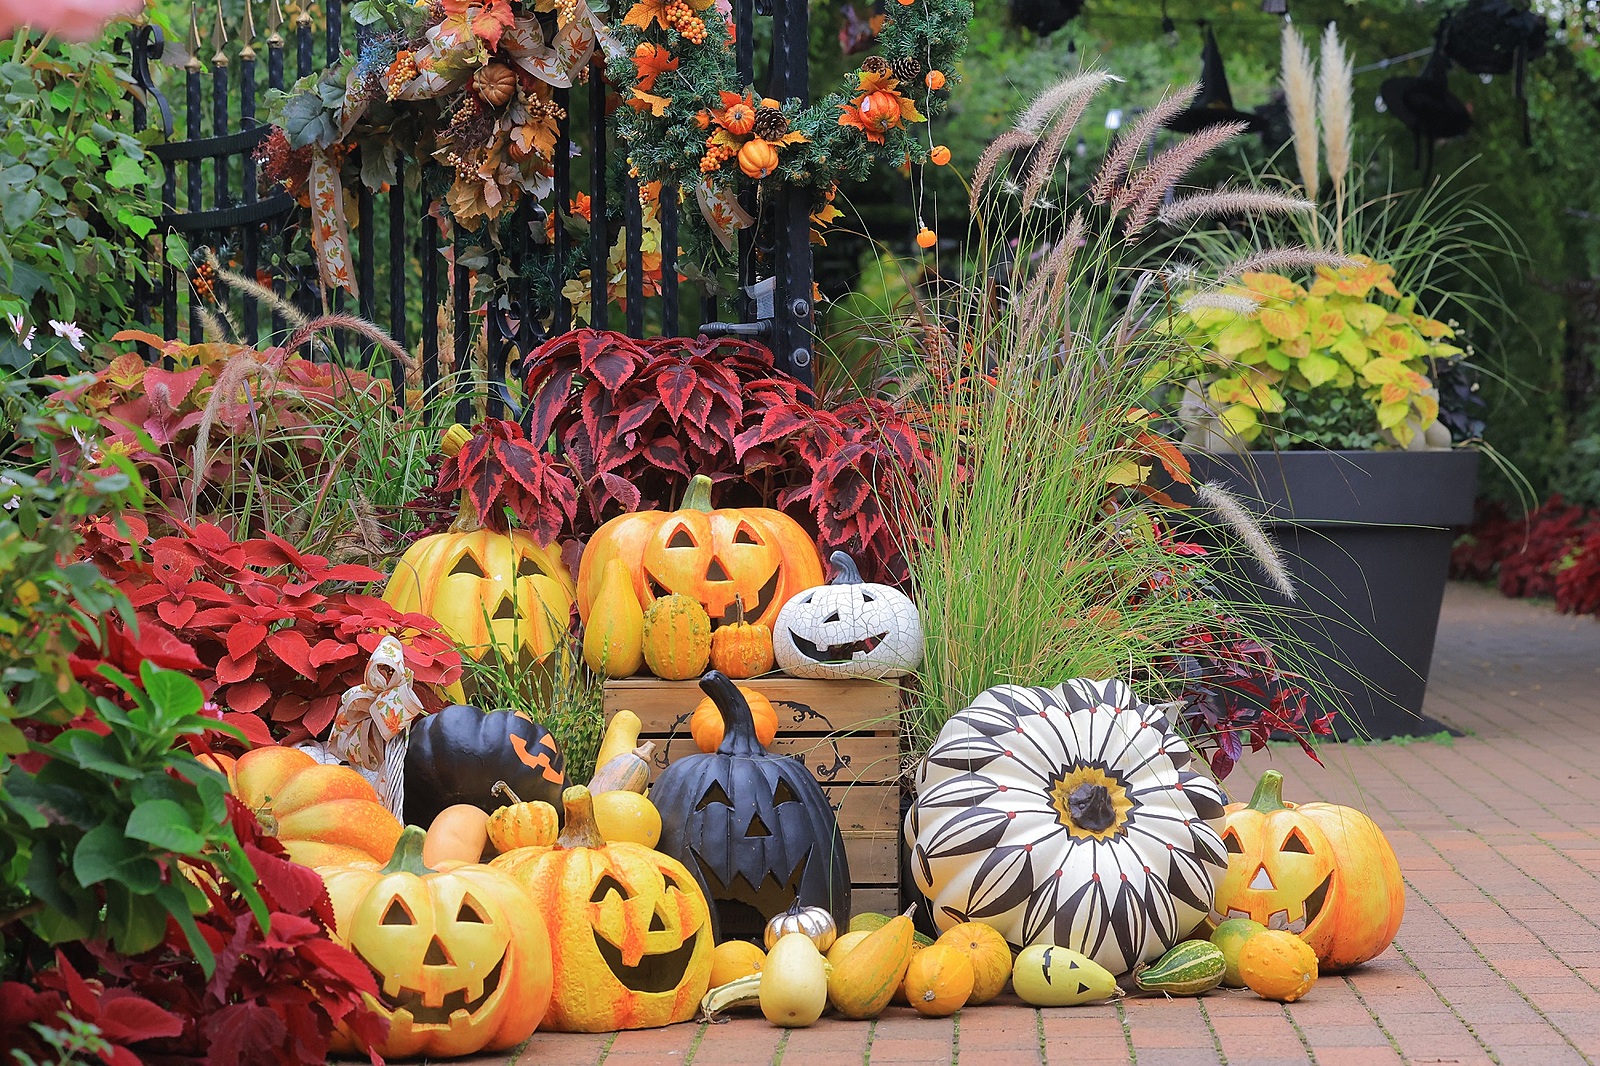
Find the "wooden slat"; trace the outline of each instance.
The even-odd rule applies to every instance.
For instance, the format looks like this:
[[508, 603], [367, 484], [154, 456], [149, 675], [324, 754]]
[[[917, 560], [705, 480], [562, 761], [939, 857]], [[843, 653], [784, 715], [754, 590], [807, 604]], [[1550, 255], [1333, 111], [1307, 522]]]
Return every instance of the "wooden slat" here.
[[891, 915], [900, 913], [898, 885], [858, 885], [852, 885], [851, 900], [851, 908], [852, 916], [870, 912]]
[[852, 883], [870, 883], [883, 884], [896, 882], [899, 872], [899, 832], [842, 832]]
[[[849, 784], [857, 781], [876, 783], [894, 780], [898, 776], [899, 763], [898, 740], [891, 736], [865, 735], [848, 735], [829, 738], [814, 736], [784, 736], [780, 734], [768, 749], [775, 754], [802, 756], [808, 768], [821, 783]], [[640, 741], [654, 741], [657, 745], [653, 766], [652, 779], [670, 762], [699, 751], [687, 732], [671, 737], [659, 734], [641, 734]], [[846, 763], [842, 766], [835, 766], [841, 759]]]
[[899, 831], [900, 787], [896, 784], [858, 784], [826, 785], [822, 788], [834, 808], [841, 831]]
[[[761, 693], [778, 705], [780, 733], [844, 731], [867, 731], [897, 734], [900, 691], [894, 684], [871, 681], [830, 681], [778, 677], [740, 681], [741, 685]], [[670, 733], [677, 719], [693, 710], [704, 696], [695, 681], [671, 682], [646, 677], [608, 681], [605, 685], [604, 708], [607, 718], [618, 709], [628, 708], [639, 716], [647, 733]], [[825, 717], [826, 724], [805, 713], [806, 708]]]

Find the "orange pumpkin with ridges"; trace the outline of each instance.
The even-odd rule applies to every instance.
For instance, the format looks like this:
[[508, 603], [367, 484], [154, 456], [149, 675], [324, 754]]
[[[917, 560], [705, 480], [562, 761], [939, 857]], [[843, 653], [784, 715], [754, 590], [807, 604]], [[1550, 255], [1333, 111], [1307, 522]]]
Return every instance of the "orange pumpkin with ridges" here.
[[710, 666], [737, 680], [753, 677], [765, 673], [773, 668], [775, 662], [772, 632], [768, 626], [745, 621], [742, 597], [736, 593], [732, 620], [715, 630], [711, 637]]
[[230, 785], [239, 800], [254, 811], [264, 827], [282, 842], [295, 862], [315, 866], [362, 861], [388, 862], [402, 829], [397, 819], [383, 806], [371, 784], [351, 767], [320, 764], [309, 753], [293, 748], [270, 746], [256, 749], [240, 757], [229, 772]]
[[[708, 753], [717, 751], [723, 738], [725, 729], [722, 713], [708, 695], [698, 703], [690, 718], [690, 732], [699, 750]], [[778, 729], [777, 709], [766, 696], [755, 690], [738, 685], [740, 693], [744, 695], [754, 720], [757, 739], [763, 748], [769, 746], [775, 737]]]

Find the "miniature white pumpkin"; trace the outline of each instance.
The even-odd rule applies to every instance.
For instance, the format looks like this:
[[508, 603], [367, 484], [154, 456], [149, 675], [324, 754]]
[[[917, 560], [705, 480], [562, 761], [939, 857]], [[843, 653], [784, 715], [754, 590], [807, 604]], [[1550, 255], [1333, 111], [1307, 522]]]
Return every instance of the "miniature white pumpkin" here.
[[1193, 754], [1184, 739], [1170, 728], [1162, 710], [1144, 703], [1122, 682], [1076, 679], [1054, 689], [1005, 685], [990, 688], [946, 723], [918, 771], [917, 795], [905, 821], [913, 878], [930, 903], [940, 930], [973, 920], [995, 927], [1017, 950], [1039, 942], [1073, 949], [1119, 976], [1161, 955], [1208, 916], [1229, 859], [1221, 836], [1226, 798], [1212, 779], [1187, 768]]
[[924, 640], [919, 614], [911, 599], [892, 586], [863, 582], [854, 561], [845, 552], [834, 552], [829, 559], [836, 572], [830, 583], [799, 592], [782, 607], [773, 627], [773, 645], [777, 665], [791, 676], [810, 678], [885, 678], [901, 676], [915, 669], [923, 658]]

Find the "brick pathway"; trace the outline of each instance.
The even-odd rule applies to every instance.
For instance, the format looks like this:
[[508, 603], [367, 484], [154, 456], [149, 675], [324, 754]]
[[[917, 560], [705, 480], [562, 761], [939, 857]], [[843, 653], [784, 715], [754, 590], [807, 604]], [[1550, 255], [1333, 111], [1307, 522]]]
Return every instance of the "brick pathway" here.
[[1269, 763], [1285, 771], [1289, 799], [1319, 798], [1363, 806], [1384, 828], [1399, 855], [1410, 888], [1405, 919], [1394, 948], [1348, 977], [1325, 978], [1303, 1002], [1284, 1006], [1225, 989], [1196, 1000], [1134, 999], [1115, 1005], [1034, 1010], [1009, 997], [944, 1020], [924, 1019], [895, 1007], [873, 1024], [825, 1019], [808, 1029], [783, 1032], [758, 1019], [597, 1036], [540, 1033], [510, 1061], [517, 1064], [752, 1066], [759, 1063], [962, 1063], [984, 1066], [1049, 1063], [1137, 1063], [1141, 1066], [1430, 1063], [1500, 1063], [1506, 1066], [1600, 1063], [1600, 625], [1462, 585], [1447, 596], [1427, 712], [1468, 734], [1452, 741], [1345, 745], [1327, 752], [1322, 770], [1291, 749], [1274, 749], [1248, 761], [1229, 781], [1242, 792]]

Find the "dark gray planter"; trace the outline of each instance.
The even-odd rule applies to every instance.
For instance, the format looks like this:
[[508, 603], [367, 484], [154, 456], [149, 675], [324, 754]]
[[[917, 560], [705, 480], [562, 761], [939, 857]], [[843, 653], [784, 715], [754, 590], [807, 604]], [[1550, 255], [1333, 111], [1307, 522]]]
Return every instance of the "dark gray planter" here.
[[1332, 451], [1254, 452], [1232, 456], [1189, 455], [1196, 481], [1219, 481], [1260, 508], [1286, 557], [1300, 594], [1293, 604], [1263, 583], [1252, 561], [1241, 563], [1233, 593], [1268, 608], [1280, 629], [1311, 646], [1311, 665], [1340, 699], [1340, 736], [1384, 737], [1433, 733], [1447, 727], [1421, 714], [1455, 527], [1472, 521], [1479, 453], [1462, 450], [1430, 452], [1360, 452]]

